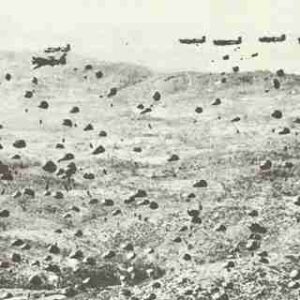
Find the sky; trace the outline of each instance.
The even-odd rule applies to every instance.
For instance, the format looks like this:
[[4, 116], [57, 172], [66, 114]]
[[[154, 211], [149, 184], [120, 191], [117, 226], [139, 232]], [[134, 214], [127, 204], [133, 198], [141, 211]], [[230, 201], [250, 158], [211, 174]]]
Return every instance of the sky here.
[[[243, 55], [244, 59], [238, 63], [246, 69], [268, 69], [277, 68], [283, 65], [292, 71], [300, 70], [300, 44], [297, 44], [297, 38], [300, 33], [300, 0], [295, 0], [10, 0], [0, 2], [0, 48], [7, 50], [32, 50], [37, 51], [47, 46], [54, 46], [70, 42], [73, 46], [74, 52], [82, 55], [96, 57], [101, 60], [118, 61], [125, 61], [143, 64], [159, 70], [178, 70], [185, 69], [212, 71], [216, 68], [232, 67], [226, 62], [220, 62], [217, 66], [211, 63], [211, 59], [218, 60], [227, 50], [236, 61]], [[213, 38], [235, 38], [241, 34], [245, 39], [239, 54], [229, 49], [218, 49], [210, 44]], [[283, 45], [258, 45], [257, 37], [263, 35], [278, 35], [282, 33], [288, 34], [288, 41]], [[208, 43], [200, 47], [180, 45], [178, 39], [184, 37], [200, 37], [207, 34]], [[246, 59], [251, 53], [258, 51], [262, 54], [255, 61]]]

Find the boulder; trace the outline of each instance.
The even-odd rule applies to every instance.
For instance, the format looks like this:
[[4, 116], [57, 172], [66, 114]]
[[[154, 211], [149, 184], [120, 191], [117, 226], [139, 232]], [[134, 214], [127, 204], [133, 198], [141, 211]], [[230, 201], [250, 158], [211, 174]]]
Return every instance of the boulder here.
[[10, 216], [10, 211], [6, 209], [2, 210], [0, 210], [0, 218], [6, 218]]
[[287, 127], [285, 127], [278, 132], [280, 136], [281, 135], [286, 135], [291, 133], [291, 130]]
[[99, 79], [103, 77], [103, 72], [101, 71], [97, 71], [95, 74], [96, 78]]
[[41, 274], [35, 274], [31, 276], [30, 275], [28, 282], [29, 286], [32, 288], [40, 288], [44, 283], [43, 275], [42, 277]]
[[281, 119], [283, 115], [281, 111], [279, 110], [274, 110], [272, 114], [270, 115], [274, 118], [277, 119]]
[[73, 160], [75, 158], [74, 154], [70, 153], [67, 153], [63, 156], [65, 157], [63, 157], [57, 161], [60, 162], [64, 161]]
[[156, 91], [153, 96], [153, 98], [155, 101], [159, 101], [161, 98], [161, 94], [157, 91]]
[[106, 206], [114, 206], [114, 201], [111, 199], [104, 199], [102, 202], [103, 205]]
[[63, 126], [72, 127], [73, 125], [73, 124], [72, 120], [68, 119], [64, 119], [62, 123]]
[[84, 129], [84, 131], [90, 131], [94, 129], [92, 124], [88, 124]]
[[202, 179], [202, 180], [199, 181], [193, 184], [193, 187], [198, 188], [204, 188], [208, 186], [207, 181]]
[[107, 136], [107, 132], [103, 130], [99, 132], [99, 136], [102, 137], [106, 137]]
[[199, 114], [203, 112], [203, 108], [201, 107], [196, 107], [195, 112]]
[[26, 91], [24, 95], [24, 97], [29, 99], [33, 97], [33, 91]]
[[56, 243], [51, 245], [48, 247], [48, 249], [49, 253], [54, 254], [60, 254], [60, 249], [57, 245]]
[[41, 101], [38, 107], [42, 109], [48, 109], [49, 107], [49, 105], [47, 101]]
[[118, 88], [115, 87], [111, 88], [107, 96], [109, 98], [115, 96], [117, 93], [117, 89]]
[[69, 257], [73, 259], [79, 259], [77, 260], [82, 259], [83, 259], [84, 256], [83, 251], [79, 250], [74, 250], [76, 251], [71, 252], [69, 256]]
[[73, 109], [70, 110], [70, 113], [75, 114], [75, 113], [79, 113], [80, 112], [79, 107], [75, 106], [71, 108]]
[[26, 147], [26, 143], [25, 140], [20, 139], [22, 140], [17, 140], [13, 143], [13, 147], [14, 147], [18, 149], [24, 148]]
[[110, 250], [106, 252], [102, 255], [103, 260], [104, 259], [110, 259], [116, 256], [116, 253], [114, 251]]
[[280, 81], [276, 78], [274, 79], [273, 80], [273, 85], [275, 89], [280, 89], [281, 83], [280, 85]]
[[92, 153], [94, 155], [96, 155], [101, 154], [105, 152], [105, 148], [101, 145], [97, 147]]
[[6, 73], [5, 75], [5, 79], [6, 81], [10, 81], [12, 79], [12, 75], [10, 73]]
[[42, 167], [44, 171], [49, 172], [47, 173], [52, 173], [56, 172], [57, 168], [57, 166], [53, 161], [49, 160], [50, 161], [47, 161], [43, 167]]
[[149, 208], [153, 210], [155, 210], [159, 208], [159, 206], [157, 202], [153, 201], [152, 200], [149, 204]]
[[29, 196], [33, 198], [35, 197], [35, 191], [33, 189], [29, 188], [25, 188], [23, 192], [23, 194]]
[[221, 104], [221, 102], [220, 98], [216, 98], [212, 104], [212, 105], [216, 106]]
[[173, 154], [169, 157], [168, 162], [172, 162], [177, 161], [179, 160], [179, 156], [177, 154]]

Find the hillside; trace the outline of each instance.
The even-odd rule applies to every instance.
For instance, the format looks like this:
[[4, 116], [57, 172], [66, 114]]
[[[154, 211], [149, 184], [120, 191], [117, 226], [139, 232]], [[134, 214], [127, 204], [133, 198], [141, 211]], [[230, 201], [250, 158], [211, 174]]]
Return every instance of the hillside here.
[[187, 72], [164, 74], [139, 66], [122, 63], [107, 63], [71, 56], [66, 66], [46, 67], [34, 71], [30, 65], [31, 53], [17, 54], [7, 52], [0, 55], [1, 140], [0, 161], [0, 277], [1, 299], [26, 299], [30, 298], [59, 299], [141, 299], [146, 300], [225, 299], [299, 299], [300, 275], [300, 193], [300, 139], [300, 76], [265, 71], [218, 74]]

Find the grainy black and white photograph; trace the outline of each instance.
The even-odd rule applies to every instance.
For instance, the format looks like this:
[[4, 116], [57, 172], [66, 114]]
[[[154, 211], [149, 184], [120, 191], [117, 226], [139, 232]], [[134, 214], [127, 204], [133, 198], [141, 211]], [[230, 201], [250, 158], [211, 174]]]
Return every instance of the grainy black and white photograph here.
[[300, 300], [300, 2], [295, 0], [10, 0], [0, 3], [0, 300], [222, 300]]

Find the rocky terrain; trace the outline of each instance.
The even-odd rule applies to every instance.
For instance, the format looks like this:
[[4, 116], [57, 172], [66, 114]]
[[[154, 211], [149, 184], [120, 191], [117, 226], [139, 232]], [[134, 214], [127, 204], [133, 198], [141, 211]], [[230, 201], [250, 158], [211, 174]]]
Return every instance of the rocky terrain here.
[[187, 72], [164, 74], [143, 67], [121, 63], [106, 63], [82, 58], [71, 54], [66, 65], [33, 70], [30, 62], [31, 54], [2, 52], [0, 56], [0, 97], [1, 101], [0, 134], [0, 299], [109, 299], [154, 300], [299, 299], [300, 283], [300, 139], [300, 76], [287, 74], [282, 70], [272, 73], [267, 71], [243, 72], [234, 66], [232, 73], [210, 74]]

